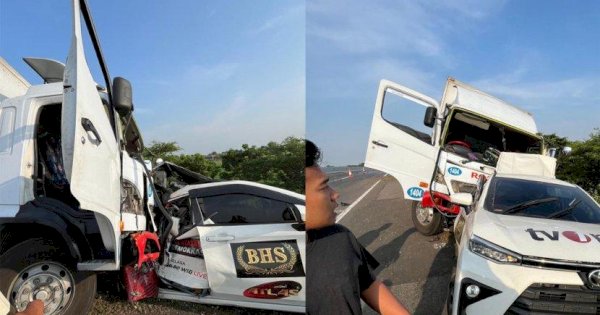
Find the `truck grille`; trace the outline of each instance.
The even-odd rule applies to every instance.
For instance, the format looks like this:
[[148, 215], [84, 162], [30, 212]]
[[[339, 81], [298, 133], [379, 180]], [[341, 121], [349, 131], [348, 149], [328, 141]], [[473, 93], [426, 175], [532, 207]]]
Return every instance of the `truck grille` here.
[[551, 284], [544, 284], [536, 283], [528, 287], [511, 306], [505, 314], [593, 314], [600, 315], [600, 291], [590, 289], [584, 286]]

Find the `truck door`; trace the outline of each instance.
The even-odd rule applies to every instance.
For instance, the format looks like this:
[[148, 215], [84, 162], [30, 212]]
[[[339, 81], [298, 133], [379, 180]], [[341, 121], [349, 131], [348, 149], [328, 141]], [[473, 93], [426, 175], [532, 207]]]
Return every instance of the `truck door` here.
[[[64, 72], [64, 91], [61, 116], [61, 144], [64, 167], [72, 195], [79, 201], [81, 209], [90, 210], [102, 215], [112, 224], [112, 235], [117, 236], [120, 213], [120, 158], [117, 144], [106, 109], [102, 102], [95, 82], [88, 67], [84, 53], [80, 17], [79, 1], [73, 1], [74, 9], [74, 25], [72, 41]], [[106, 220], [99, 220], [101, 229], [106, 225]], [[110, 250], [112, 246], [105, 240], [105, 244]], [[108, 235], [102, 231], [103, 239]]]
[[[406, 199], [420, 200], [428, 186], [433, 173], [436, 156], [439, 148], [436, 144], [434, 130], [424, 125], [423, 120], [427, 107], [439, 108], [438, 103], [429, 97], [390, 81], [381, 80], [379, 88], [371, 128], [367, 150], [365, 166], [385, 172], [395, 177], [401, 185]], [[436, 129], [440, 123], [436, 120]]]
[[211, 296], [215, 298], [248, 302], [277, 304], [283, 307], [303, 307], [305, 303], [305, 230], [294, 228], [298, 222], [298, 212], [295, 205], [284, 201], [271, 199], [267, 194], [257, 194], [256, 190], [249, 192], [239, 190], [223, 194], [196, 198], [193, 202], [197, 201], [201, 209], [203, 217], [208, 218], [204, 224], [197, 227], [206, 264]]

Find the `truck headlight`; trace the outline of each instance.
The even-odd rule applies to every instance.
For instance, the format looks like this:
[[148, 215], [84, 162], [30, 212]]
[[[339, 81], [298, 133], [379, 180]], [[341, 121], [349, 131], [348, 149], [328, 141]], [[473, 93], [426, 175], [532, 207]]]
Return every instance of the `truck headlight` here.
[[474, 253], [485, 258], [492, 260], [499, 263], [512, 264], [521, 264], [521, 256], [518, 254], [497, 245], [478, 237], [473, 235], [469, 242], [469, 250]]

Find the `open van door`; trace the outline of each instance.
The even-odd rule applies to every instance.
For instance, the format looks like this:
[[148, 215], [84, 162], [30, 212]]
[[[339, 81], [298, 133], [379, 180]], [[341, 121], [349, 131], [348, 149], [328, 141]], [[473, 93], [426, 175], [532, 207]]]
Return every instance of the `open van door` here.
[[[65, 68], [63, 81], [64, 91], [61, 118], [61, 142], [63, 161], [66, 175], [70, 185], [71, 194], [79, 201], [81, 209], [95, 211], [105, 244], [109, 250], [113, 250], [116, 238], [119, 232], [118, 227], [120, 216], [120, 159], [119, 150], [107, 111], [102, 103], [96, 84], [88, 67], [84, 53], [80, 16], [80, 7], [79, 0], [73, 0], [73, 37]], [[106, 224], [112, 225], [111, 233], [106, 233]], [[107, 239], [108, 234], [115, 239]]]
[[433, 127], [426, 127], [423, 122], [427, 108], [432, 107], [437, 110], [439, 106], [437, 102], [429, 97], [390, 81], [382, 80], [379, 87], [368, 144], [365, 166], [385, 172], [395, 177], [401, 185], [406, 199], [420, 200], [428, 186], [433, 174], [436, 157], [439, 149], [436, 139], [438, 132], [434, 132], [434, 128], [439, 130], [440, 124], [437, 118], [433, 123]]

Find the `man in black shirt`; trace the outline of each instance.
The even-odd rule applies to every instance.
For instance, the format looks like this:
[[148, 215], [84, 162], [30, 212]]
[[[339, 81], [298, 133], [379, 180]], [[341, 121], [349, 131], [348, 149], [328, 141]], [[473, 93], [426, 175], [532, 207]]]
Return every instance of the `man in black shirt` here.
[[307, 313], [312, 315], [323, 314], [361, 314], [360, 298], [380, 314], [409, 314], [384, 284], [376, 279], [374, 271], [379, 264], [373, 256], [362, 246], [348, 229], [335, 223], [335, 215], [334, 210], [337, 206], [337, 201], [339, 194], [328, 185], [328, 177], [317, 164], [320, 154], [318, 148], [311, 142], [306, 140], [306, 155], [305, 182], [306, 192], [307, 276]]

